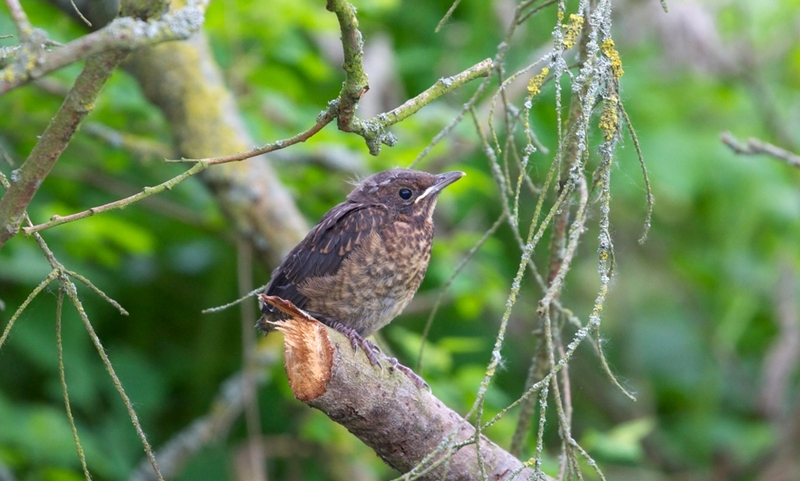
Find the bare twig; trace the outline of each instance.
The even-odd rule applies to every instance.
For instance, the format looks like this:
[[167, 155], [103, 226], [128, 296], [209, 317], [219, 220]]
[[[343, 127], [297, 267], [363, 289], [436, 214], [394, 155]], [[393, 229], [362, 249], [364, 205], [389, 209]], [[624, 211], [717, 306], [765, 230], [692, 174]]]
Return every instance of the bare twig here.
[[430, 312], [421, 336], [423, 341], [420, 345], [417, 359], [416, 370], [421, 376], [421, 370], [425, 344], [426, 340], [434, 319], [441, 303], [447, 291], [461, 271], [466, 265], [472, 257], [506, 220], [505, 214], [502, 214], [494, 223], [472, 247], [463, 257], [451, 275], [442, 287]]
[[65, 291], [65, 283], [69, 279], [59, 279], [62, 284], [57, 300], [56, 323], [56, 336], [58, 367], [62, 391], [65, 407], [78, 457], [80, 461], [84, 476], [87, 481], [91, 481], [91, 476], [89, 472], [84, 451], [80, 441], [71, 407], [66, 380], [65, 368], [63, 358], [62, 324], [63, 302]]
[[[102, 297], [110, 302], [124, 313], [124, 309], [84, 277], [80, 276], [65, 268], [55, 257], [40, 234], [34, 234], [33, 236], [44, 256], [52, 267], [52, 271], [42, 283], [31, 293], [6, 327], [0, 341], [0, 347], [10, 331], [14, 321], [34, 297], [52, 281], [58, 279], [60, 284], [59, 305], [57, 316], [58, 332], [60, 337], [60, 318], [62, 301], [65, 294], [75, 308], [99, 354], [112, 381], [125, 406], [135, 430], [142, 443], [144, 450], [159, 481], [164, 481], [160, 471], [153, 452], [147, 439], [132, 403], [124, 389], [86, 313], [82, 303], [77, 294], [77, 289], [74, 283], [70, 280], [70, 276], [74, 275]], [[83, 457], [83, 451], [73, 423], [73, 435], [77, 444], [77, 449], [86, 473], [87, 479], [90, 479]], [[68, 398], [66, 399], [68, 416], [72, 417]], [[0, 181], [5, 187], [8, 183], [4, 176], [0, 176]], [[67, 397], [65, 381], [62, 378], [64, 393]], [[29, 225], [30, 220], [25, 213], [24, 218]], [[63, 377], [63, 361], [61, 371]]]
[[[451, 77], [440, 79], [432, 86], [423, 92], [391, 111], [379, 114], [371, 119], [358, 121], [369, 127], [364, 131], [355, 132], [363, 136], [371, 136], [365, 132], [383, 132], [386, 128], [407, 118], [438, 98], [459, 88], [470, 81], [482, 76], [486, 76], [492, 67], [491, 59], [487, 59]], [[329, 103], [328, 108], [320, 113], [314, 126], [306, 131], [288, 139], [279, 141], [248, 151], [225, 156], [201, 159], [186, 159], [168, 160], [168, 162], [204, 162], [210, 165], [214, 165], [243, 160], [267, 153], [282, 149], [299, 142], [303, 142], [315, 134], [339, 115], [341, 111], [340, 107], [341, 99], [335, 99]]]
[[796, 154], [784, 149], [756, 138], [751, 137], [744, 143], [739, 142], [731, 133], [726, 131], [720, 135], [721, 141], [730, 148], [733, 152], [743, 155], [758, 155], [765, 154], [782, 161], [796, 168], [800, 168], [800, 155]]
[[517, 22], [518, 25], [524, 23], [529, 17], [533, 15], [539, 11], [556, 3], [559, 0], [549, 0], [544, 3], [534, 8], [527, 12], [518, 19]]
[[[81, 37], [56, 50], [31, 53], [19, 53], [14, 62], [0, 71], [0, 95], [46, 74], [64, 67], [78, 61], [109, 50], [122, 50], [128, 52], [145, 46], [172, 40], [185, 39], [200, 28], [204, 20], [204, 13], [208, 0], [194, 0], [187, 3], [185, 7], [165, 15], [157, 20], [145, 21], [128, 17], [119, 18], [101, 29]], [[17, 0], [6, 0], [15, 4]]]
[[642, 172], [643, 179], [645, 184], [645, 190], [647, 209], [644, 222], [642, 234], [638, 241], [641, 245], [645, 243], [651, 227], [653, 210], [655, 200], [643, 154], [640, 147], [639, 141], [627, 112], [623, 105], [620, 102], [620, 110], [623, 116], [630, 136], [633, 141]]
[[494, 62], [490, 59], [486, 59], [451, 77], [443, 78], [439, 79], [435, 84], [415, 97], [407, 101], [402, 105], [384, 114], [380, 114], [368, 122], [378, 124], [382, 129], [399, 122], [412, 115], [432, 101], [442, 96], [459, 88], [465, 84], [479, 77], [486, 77], [494, 67]]
[[70, 0], [71, 6], [72, 6], [74, 11], [77, 15], [87, 26], [92, 27], [92, 23], [87, 19], [76, 5], [74, 1], [75, 0]]
[[187, 159], [167, 160], [167, 162], [192, 162], [203, 163], [209, 165], [214, 165], [243, 160], [285, 148], [298, 143], [304, 142], [314, 135], [335, 118], [337, 114], [339, 99], [330, 102], [326, 110], [322, 111], [317, 117], [315, 124], [307, 130], [287, 139], [277, 141], [252, 150], [226, 156], [201, 159]]
[[438, 33], [444, 25], [451, 17], [453, 13], [461, 2], [461, 0], [454, 0], [453, 4], [450, 7], [443, 17], [437, 25], [434, 32]]
[[15, 323], [19, 317], [36, 296], [44, 290], [57, 276], [57, 272], [53, 271], [33, 290], [15, 312], [4, 329], [2, 335], [0, 335], [0, 347], [1, 349]]
[[13, 22], [16, 24], [20, 39], [20, 43], [26, 42], [33, 33], [33, 28], [18, 0], [6, 0], [7, 7], [9, 8]]
[[116, 51], [111, 51], [88, 59], [84, 68], [56, 114], [21, 167], [11, 175], [12, 184], [0, 201], [0, 248], [9, 239], [18, 233], [28, 205], [74, 134], [84, 117], [89, 113], [100, 90], [115, 68], [127, 54]]
[[181, 174], [155, 186], [145, 188], [140, 192], [122, 199], [77, 213], [65, 216], [54, 215], [48, 222], [33, 226], [23, 228], [23, 232], [27, 235], [52, 227], [84, 218], [106, 211], [124, 208], [138, 201], [158, 193], [171, 189], [188, 178], [201, 172], [211, 165], [241, 160], [257, 155], [281, 149], [306, 140], [332, 120], [335, 111], [331, 105], [328, 110], [324, 111], [318, 118], [316, 123], [308, 130], [293, 137], [270, 144], [258, 149], [256, 154], [252, 154], [253, 151], [210, 159], [183, 159], [175, 162], [187, 161], [196, 162], [191, 168]]
[[65, 216], [53, 215], [48, 222], [32, 226], [25, 227], [22, 229], [25, 235], [33, 234], [45, 229], [95, 215], [95, 214], [112, 210], [124, 208], [131, 204], [155, 194], [159, 193], [172, 188], [184, 180], [204, 170], [208, 166], [203, 162], [199, 162], [185, 172], [162, 183], [152, 187], [145, 187], [144, 190], [138, 193], [116, 201], [73, 214]]

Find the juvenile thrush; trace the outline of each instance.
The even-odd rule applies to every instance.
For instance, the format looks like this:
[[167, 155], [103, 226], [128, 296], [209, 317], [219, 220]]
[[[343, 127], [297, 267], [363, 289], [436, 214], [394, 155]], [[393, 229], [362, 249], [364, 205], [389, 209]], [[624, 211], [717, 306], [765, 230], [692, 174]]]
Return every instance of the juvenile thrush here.
[[[381, 365], [375, 356], [376, 347], [363, 339], [384, 326], [402, 312], [420, 286], [429, 262], [434, 228], [432, 216], [439, 194], [444, 188], [464, 176], [463, 172], [450, 172], [437, 175], [406, 169], [393, 169], [374, 174], [360, 182], [343, 203], [333, 207], [288, 255], [274, 272], [265, 293], [288, 300], [320, 321], [346, 335], [355, 347], [361, 345], [373, 364]], [[286, 316], [270, 305], [261, 304], [262, 317], [256, 326], [265, 333], [275, 330], [271, 322], [284, 320]]]

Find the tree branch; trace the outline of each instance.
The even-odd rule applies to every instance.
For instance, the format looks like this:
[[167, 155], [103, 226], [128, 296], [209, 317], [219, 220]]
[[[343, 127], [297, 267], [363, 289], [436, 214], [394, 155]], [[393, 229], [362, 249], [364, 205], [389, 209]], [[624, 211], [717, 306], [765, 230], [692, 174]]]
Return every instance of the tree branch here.
[[297, 399], [323, 412], [334, 421], [342, 425], [375, 451], [386, 463], [401, 472], [410, 474], [412, 479], [435, 480], [478, 479], [480, 472], [476, 443], [480, 444], [480, 454], [489, 479], [529, 479], [535, 475], [534, 471], [484, 436], [478, 437], [472, 425], [426, 390], [419, 390], [409, 377], [396, 370], [372, 366], [366, 355], [357, 354], [346, 337], [320, 323], [280, 298], [262, 295], [263, 300], [290, 314], [292, 319], [276, 323], [276, 328], [284, 333], [285, 363], [290, 386]]
[[[384, 132], [387, 127], [396, 124], [412, 115], [428, 104], [444, 95], [457, 89], [470, 81], [482, 76], [487, 76], [493, 67], [492, 59], [486, 59], [477, 64], [453, 76], [440, 79], [432, 86], [423, 92], [394, 109], [377, 115], [370, 120], [359, 120], [365, 127], [364, 131], [354, 132], [362, 136], [373, 138], [376, 132]], [[245, 152], [219, 157], [199, 159], [182, 159], [169, 162], [205, 162], [210, 165], [239, 161], [284, 148], [295, 143], [303, 142], [315, 134], [336, 117], [340, 114], [341, 97], [330, 102], [327, 109], [321, 112], [317, 118], [317, 123], [310, 129], [291, 138], [273, 143]]]
[[746, 143], [740, 143], [731, 133], [726, 131], [721, 134], [721, 141], [731, 149], [734, 153], [744, 155], [756, 155], [765, 154], [782, 161], [796, 168], [800, 168], [800, 156], [782, 148], [753, 137], [749, 138]]
[[132, 51], [142, 47], [170, 40], [185, 39], [200, 28], [204, 20], [204, 13], [208, 0], [194, 0], [187, 2], [186, 6], [174, 12], [169, 13], [157, 20], [145, 21], [128, 17], [118, 18], [103, 28], [79, 38], [57, 49], [45, 51], [41, 48], [41, 41], [37, 41], [38, 45], [30, 45], [16, 51], [15, 61], [4, 68], [0, 74], [0, 95], [39, 77], [96, 54], [112, 50]]
[[58, 111], [21, 167], [11, 175], [12, 184], [0, 201], [0, 248], [9, 239], [18, 233], [28, 205], [55, 163], [68, 144], [84, 117], [93, 109], [94, 102], [100, 90], [116, 67], [128, 53], [120, 51], [110, 51], [88, 59], [84, 68]]
[[27, 41], [33, 32], [33, 29], [25, 13], [18, 0], [6, 0], [7, 8], [8, 6], [12, 19], [16, 25], [19, 35], [20, 41]]
[[487, 59], [453, 77], [441, 79], [429, 89], [395, 109], [369, 120], [358, 119], [355, 115], [355, 109], [360, 99], [369, 89], [368, 79], [363, 69], [363, 39], [359, 30], [355, 8], [345, 0], [328, 0], [326, 8], [336, 14], [340, 25], [344, 58], [342, 67], [345, 72], [345, 80], [338, 98], [338, 127], [341, 131], [354, 133], [364, 138], [371, 154], [378, 155], [382, 144], [393, 146], [397, 139], [385, 129], [413, 114], [425, 105], [445, 94], [480, 76], [487, 76], [493, 65], [491, 60]]
[[344, 60], [342, 67], [346, 74], [342, 89], [339, 95], [340, 103], [339, 102], [338, 125], [340, 130], [350, 132], [357, 130], [360, 122], [355, 117], [355, 110], [359, 100], [369, 89], [367, 76], [363, 69], [363, 39], [358, 27], [359, 25], [355, 8], [345, 0], [328, 0], [326, 9], [336, 14], [339, 22], [342, 35], [342, 41]]
[[24, 235], [29, 235], [45, 229], [84, 218], [92, 216], [98, 213], [124, 208], [136, 202], [155, 194], [171, 189], [184, 180], [206, 169], [208, 164], [203, 163], [199, 163], [181, 174], [153, 187], [145, 187], [142, 191], [135, 194], [113, 202], [85, 210], [74, 214], [63, 216], [57, 215], [53, 215], [48, 222], [23, 228]]
[[[59, 225], [92, 216], [98, 213], [124, 208], [153, 195], [171, 189], [188, 178], [202, 172], [211, 165], [216, 164], [242, 160], [253, 156], [252, 151], [206, 160], [182, 159], [182, 161], [192, 160], [197, 163], [186, 171], [160, 184], [150, 187], [145, 187], [142, 191], [119, 200], [88, 209], [77, 213], [65, 216], [53, 215], [48, 222], [32, 226], [22, 228], [23, 232], [28, 235]], [[333, 116], [329, 114], [330, 109], [321, 114], [314, 125], [306, 131], [287, 139], [276, 141], [258, 149], [258, 155], [282, 149], [306, 140], [332, 120]]]

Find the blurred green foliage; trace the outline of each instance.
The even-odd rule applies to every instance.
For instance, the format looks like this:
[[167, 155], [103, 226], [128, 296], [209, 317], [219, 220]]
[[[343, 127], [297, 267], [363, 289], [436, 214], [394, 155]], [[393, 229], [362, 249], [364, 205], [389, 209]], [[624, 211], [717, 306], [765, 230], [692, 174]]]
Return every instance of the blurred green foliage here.
[[[718, 140], [721, 130], [781, 144], [788, 135], [796, 152], [800, 141], [800, 45], [797, 41], [797, 0], [736, 1], [710, 12], [727, 52], [749, 52], [750, 63], [731, 70], [705, 69], [692, 50], [670, 57], [668, 32], [621, 30], [614, 35], [625, 66], [621, 94], [644, 152], [657, 203], [648, 243], [637, 245], [645, 212], [643, 181], [631, 139], [626, 139], [617, 154], [613, 175], [612, 219], [617, 265], [601, 328], [605, 353], [626, 387], [639, 393], [633, 404], [606, 380], [590, 347], [583, 345], [570, 368], [574, 410], [573, 433], [612, 479], [707, 479], [725, 459], [737, 479], [752, 479], [755, 465], [778, 446], [778, 429], [764, 414], [760, 397], [764, 384], [765, 357], [780, 336], [777, 315], [781, 283], [800, 272], [800, 171], [765, 157], [737, 157]], [[131, 312], [125, 318], [86, 288], [78, 291], [154, 446], [159, 446], [208, 410], [221, 382], [241, 368], [241, 322], [235, 309], [209, 315], [199, 311], [237, 298], [236, 248], [211, 194], [192, 178], [159, 199], [188, 210], [191, 216], [148, 203], [44, 231], [43, 236], [63, 264], [86, 276]], [[217, 0], [208, 9], [205, 30], [252, 133], [261, 143], [286, 137], [308, 127], [341, 86], [343, 75], [328, 50], [337, 48], [338, 26], [322, 2]], [[27, 308], [0, 354], [0, 460], [22, 480], [82, 479], [62, 400], [55, 349], [55, 290], [54, 286]], [[478, 252], [450, 287], [427, 338], [422, 372], [436, 395], [461, 414], [470, 407], [483, 374], [520, 252], [505, 225]], [[463, 2], [439, 34], [433, 30], [450, 4], [443, 1], [355, 1], [367, 45], [380, 34], [391, 38], [399, 80], [395, 93], [403, 100], [495, 53], [502, 36], [504, 2]], [[437, 239], [427, 277], [409, 312], [384, 332], [387, 345], [413, 367], [430, 307], [461, 258], [500, 214], [496, 187], [468, 122], [419, 166], [430, 171], [459, 168], [469, 175], [442, 195], [437, 214]], [[275, 366], [259, 397], [263, 433], [276, 453], [268, 462], [273, 479], [341, 479], [353, 476], [339, 464], [347, 463], [386, 480], [393, 472], [341, 427], [292, 399], [281, 365]], [[84, 451], [95, 479], [124, 479], [142, 458], [141, 445], [78, 317], [67, 307], [63, 325], [66, 377]], [[75, 137], [28, 210], [35, 222], [109, 202], [175, 175], [182, 168], [122, 150], [84, 130]], [[298, 159], [341, 147], [366, 171], [409, 165], [429, 141], [451, 119], [476, 86], [469, 85], [393, 128], [400, 143], [369, 159], [361, 139], [329, 128], [289, 152]], [[538, 287], [527, 278], [511, 322], [503, 366], [487, 396], [486, 421], [520, 394], [533, 350]], [[0, 146], [18, 167], [61, 102], [52, 89], [31, 85], [0, 96]], [[88, 120], [169, 146], [169, 127], [124, 71], [118, 71], [105, 88]], [[0, 249], [0, 320], [6, 321], [50, 270], [31, 239], [19, 236]], [[347, 194], [352, 172], [332, 172], [311, 163], [281, 159], [277, 168], [312, 222]], [[597, 293], [596, 224], [591, 222], [561, 301], [585, 321]], [[247, 434], [240, 419], [226, 438], [209, 446], [190, 463], [180, 479], [233, 479], [234, 458]], [[532, 19], [509, 55], [508, 72], [524, 66], [549, 39], [556, 12], [550, 7]], [[22, 2], [33, 23], [63, 43], [84, 34], [80, 26], [44, 2]], [[552, 84], [546, 86], [534, 107], [532, 122], [543, 144], [553, 152], [557, 146]], [[648, 26], [660, 24], [659, 2], [626, 2], [616, 13], [622, 26], [635, 5]], [[507, 448], [516, 423], [514, 410], [486, 434]], [[553, 156], [537, 154], [532, 158], [531, 177], [541, 183]], [[75, 64], [47, 77], [64, 90], [81, 69]], [[798, 369], [786, 385], [785, 409], [797, 409]], [[554, 455], [559, 447], [555, 419], [550, 415], [547, 444]], [[15, 32], [7, 10], [0, 10], [0, 34]], [[266, 283], [271, 267], [255, 266], [256, 282]], [[547, 265], [546, 242], [534, 254], [538, 266]], [[530, 214], [536, 198], [528, 196], [520, 208]], [[533, 455], [533, 432], [522, 456]], [[7, 175], [14, 167], [0, 160], [0, 170]], [[462, 143], [457, 160], [446, 157]], [[551, 459], [545, 469], [557, 471], [557, 460]]]

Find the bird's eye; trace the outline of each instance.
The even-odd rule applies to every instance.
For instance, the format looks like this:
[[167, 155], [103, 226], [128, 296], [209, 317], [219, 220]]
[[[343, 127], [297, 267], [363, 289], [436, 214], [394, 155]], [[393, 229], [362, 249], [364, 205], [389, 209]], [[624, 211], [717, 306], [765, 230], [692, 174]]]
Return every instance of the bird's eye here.
[[399, 195], [402, 199], [406, 200], [410, 199], [412, 195], [412, 191], [407, 188], [403, 188], [399, 190]]

